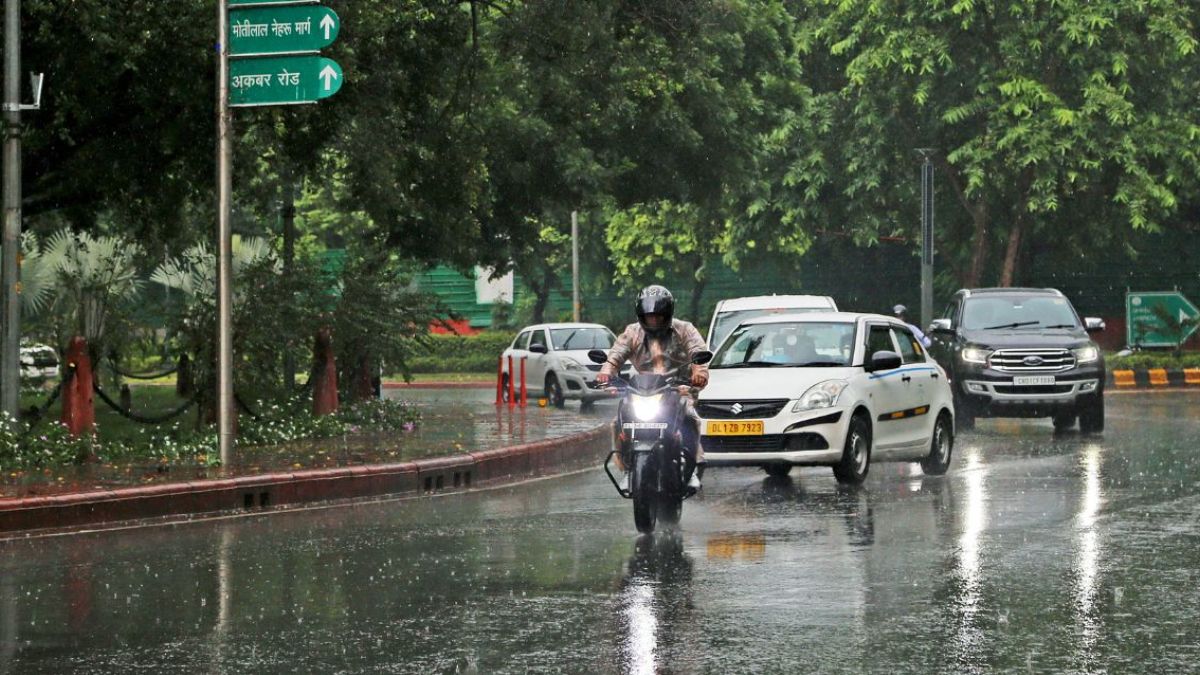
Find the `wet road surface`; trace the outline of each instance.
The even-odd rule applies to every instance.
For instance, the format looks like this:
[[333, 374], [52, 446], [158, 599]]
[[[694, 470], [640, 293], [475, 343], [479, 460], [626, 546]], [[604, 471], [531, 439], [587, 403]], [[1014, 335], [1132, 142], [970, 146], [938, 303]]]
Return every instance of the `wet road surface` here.
[[377, 503], [171, 526], [0, 543], [0, 672], [714, 672], [875, 672], [902, 673], [1023, 672], [1192, 672], [1200, 670], [1200, 415], [1200, 394], [1111, 395], [1104, 436], [1055, 435], [1047, 421], [987, 421], [959, 439], [949, 475], [924, 478], [915, 465], [875, 465], [863, 490], [838, 490], [828, 469], [797, 470], [783, 481], [749, 469], [710, 471], [703, 498], [687, 502], [680, 533], [636, 538], [628, 502], [617, 497], [600, 471], [468, 495]]

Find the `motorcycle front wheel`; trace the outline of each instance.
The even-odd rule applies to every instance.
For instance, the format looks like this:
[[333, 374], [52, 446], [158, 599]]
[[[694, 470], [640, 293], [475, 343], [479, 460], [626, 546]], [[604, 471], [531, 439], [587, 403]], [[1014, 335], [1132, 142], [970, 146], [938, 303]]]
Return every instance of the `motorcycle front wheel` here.
[[638, 531], [643, 534], [652, 533], [655, 528], [658, 512], [658, 490], [654, 474], [653, 457], [651, 453], [642, 452], [635, 453], [630, 479], [630, 489], [633, 505], [635, 525]]

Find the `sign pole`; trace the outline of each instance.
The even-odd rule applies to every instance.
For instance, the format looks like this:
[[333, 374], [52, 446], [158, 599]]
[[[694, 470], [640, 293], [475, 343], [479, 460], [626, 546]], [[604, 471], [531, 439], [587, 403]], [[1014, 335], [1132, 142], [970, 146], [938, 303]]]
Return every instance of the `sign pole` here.
[[579, 257], [578, 224], [577, 211], [572, 211], [571, 216], [572, 258], [573, 302], [573, 322], [581, 322], [581, 306], [579, 280]]
[[217, 40], [216, 44], [218, 60], [216, 108], [217, 120], [217, 274], [217, 343], [218, 347], [217, 410], [219, 448], [221, 465], [226, 470], [231, 464], [234, 445], [233, 420], [232, 345], [231, 289], [232, 273], [231, 238], [231, 154], [232, 119], [228, 103], [229, 87], [228, 18], [226, 0], [217, 0]]
[[922, 170], [922, 228], [921, 275], [920, 280], [921, 290], [920, 327], [924, 330], [932, 323], [933, 307], [934, 221], [934, 169], [930, 157], [934, 149], [918, 149], [924, 159]]
[[21, 214], [20, 65], [20, 33], [19, 0], [5, 0], [4, 39], [4, 149], [2, 261], [0, 275], [2, 282], [3, 332], [0, 350], [0, 409], [16, 419], [19, 415], [19, 376], [20, 310], [18, 261], [21, 232]]

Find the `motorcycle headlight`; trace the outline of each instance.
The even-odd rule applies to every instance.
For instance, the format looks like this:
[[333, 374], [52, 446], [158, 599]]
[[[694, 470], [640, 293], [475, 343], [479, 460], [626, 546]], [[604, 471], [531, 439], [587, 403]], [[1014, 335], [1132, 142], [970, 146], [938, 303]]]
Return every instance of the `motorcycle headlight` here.
[[829, 380], [817, 384], [811, 387], [806, 391], [792, 408], [792, 412], [798, 412], [831, 407], [836, 404], [840, 395], [849, 384], [844, 380]]
[[1094, 344], [1079, 348], [1072, 350], [1078, 364], [1093, 362], [1099, 359], [1099, 350]]
[[960, 358], [966, 362], [983, 364], [987, 363], [988, 357], [992, 354], [990, 350], [973, 347], [966, 347], [961, 350], [960, 354]]
[[574, 359], [567, 357], [561, 357], [561, 363], [565, 371], [584, 371], [585, 367]]
[[650, 421], [656, 419], [660, 413], [662, 396], [661, 393], [653, 396], [631, 396], [631, 405], [634, 416], [640, 421]]

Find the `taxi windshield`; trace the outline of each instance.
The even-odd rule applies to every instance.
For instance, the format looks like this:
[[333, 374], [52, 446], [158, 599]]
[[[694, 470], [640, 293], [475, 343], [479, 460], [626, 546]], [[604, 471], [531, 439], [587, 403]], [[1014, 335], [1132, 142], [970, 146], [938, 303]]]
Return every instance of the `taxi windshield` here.
[[855, 327], [853, 323], [843, 322], [778, 322], [738, 326], [722, 345], [709, 367], [714, 369], [754, 367], [836, 367], [849, 365], [853, 350]]

